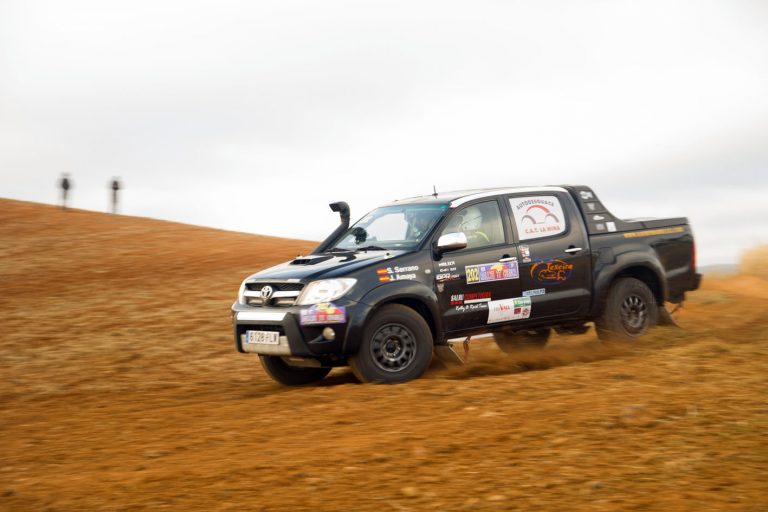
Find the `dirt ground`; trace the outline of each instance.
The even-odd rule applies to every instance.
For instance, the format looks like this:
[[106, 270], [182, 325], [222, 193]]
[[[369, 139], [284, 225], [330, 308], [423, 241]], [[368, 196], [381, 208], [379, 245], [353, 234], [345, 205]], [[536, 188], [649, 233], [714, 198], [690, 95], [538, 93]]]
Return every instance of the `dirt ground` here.
[[241, 280], [251, 272], [310, 250], [312, 243], [213, 230], [145, 219], [72, 210], [0, 199], [0, 510], [261, 510], [266, 511], [563, 510], [768, 511], [768, 282], [757, 275], [710, 276], [677, 316], [684, 329], [660, 328], [638, 345], [608, 346], [598, 342], [593, 331], [578, 337], [557, 337], [545, 348], [507, 356], [486, 340], [475, 340], [467, 367], [433, 370], [421, 380], [398, 386], [358, 385], [348, 370], [335, 370], [320, 386], [286, 389], [266, 378], [255, 356], [235, 353], [228, 312]]

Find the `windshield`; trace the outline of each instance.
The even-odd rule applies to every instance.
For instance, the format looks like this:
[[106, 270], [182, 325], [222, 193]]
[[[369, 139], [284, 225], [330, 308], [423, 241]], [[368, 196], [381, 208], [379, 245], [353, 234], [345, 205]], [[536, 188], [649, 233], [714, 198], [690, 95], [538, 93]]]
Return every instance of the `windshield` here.
[[435, 204], [414, 204], [408, 205], [389, 206], [378, 208], [369, 213], [351, 227], [331, 249], [353, 250], [364, 249], [371, 250], [408, 249], [416, 247], [429, 233], [448, 206]]

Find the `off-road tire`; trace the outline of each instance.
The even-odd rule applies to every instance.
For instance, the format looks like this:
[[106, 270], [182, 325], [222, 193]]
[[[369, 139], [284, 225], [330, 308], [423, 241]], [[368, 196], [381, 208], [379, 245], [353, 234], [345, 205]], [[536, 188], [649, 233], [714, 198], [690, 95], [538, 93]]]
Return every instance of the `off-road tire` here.
[[601, 340], [631, 342], [636, 340], [657, 324], [658, 318], [658, 305], [649, 287], [640, 280], [633, 278], [618, 278], [612, 285], [605, 302], [601, 316], [595, 322], [597, 334]]
[[513, 333], [509, 332], [497, 332], [493, 334], [494, 340], [498, 346], [503, 352], [510, 353], [523, 348], [542, 347], [547, 344], [551, 331], [548, 327], [543, 329], [519, 331]]
[[313, 367], [306, 367], [292, 366], [286, 363], [281, 357], [277, 356], [260, 355], [260, 360], [263, 367], [267, 374], [274, 380], [284, 385], [291, 386], [298, 386], [313, 383], [322, 380], [331, 370], [331, 368]]
[[411, 308], [397, 304], [389, 304], [383, 306], [373, 314], [363, 331], [363, 336], [357, 353], [348, 360], [355, 376], [362, 382], [393, 383], [404, 382], [421, 377], [429, 367], [433, 352], [433, 339], [431, 331], [425, 320]]

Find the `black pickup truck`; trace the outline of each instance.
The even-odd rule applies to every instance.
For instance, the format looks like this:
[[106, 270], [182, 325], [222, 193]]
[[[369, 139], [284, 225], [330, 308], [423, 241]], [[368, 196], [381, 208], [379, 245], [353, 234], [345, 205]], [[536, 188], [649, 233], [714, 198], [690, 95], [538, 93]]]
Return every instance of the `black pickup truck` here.
[[474, 190], [402, 199], [371, 211], [350, 228], [349, 206], [342, 202], [329, 205], [341, 216], [341, 225], [310, 254], [253, 274], [243, 281], [237, 301], [232, 306], [235, 344], [238, 352], [258, 354], [265, 369], [274, 380], [287, 385], [306, 384], [324, 378], [333, 367], [349, 365], [362, 382], [399, 382], [417, 378], [427, 370], [434, 352], [445, 352], [449, 339], [491, 333], [502, 350], [509, 351], [520, 345], [544, 345], [553, 329], [561, 333], [583, 333], [593, 321], [600, 339], [633, 340], [667, 317], [664, 302], [682, 303], [686, 292], [698, 288], [701, 276], [696, 273], [694, 240], [686, 218], [622, 220], [613, 216], [590, 188], [582, 186], [549, 186], [545, 187]]

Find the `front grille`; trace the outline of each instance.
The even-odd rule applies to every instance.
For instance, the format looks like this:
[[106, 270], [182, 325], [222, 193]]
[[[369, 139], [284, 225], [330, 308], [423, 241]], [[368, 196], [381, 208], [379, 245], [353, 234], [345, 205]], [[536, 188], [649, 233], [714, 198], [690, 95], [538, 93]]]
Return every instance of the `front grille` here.
[[[294, 305], [303, 288], [304, 284], [300, 283], [272, 282], [246, 282], [245, 301], [247, 305], [255, 307], [289, 307]], [[273, 291], [271, 298], [265, 300], [261, 295], [261, 290], [266, 286], [270, 286]]]
[[272, 286], [276, 291], [301, 291], [305, 285], [302, 283], [292, 283], [260, 282], [250, 282], [246, 284], [246, 289], [252, 291], [260, 291], [263, 286], [268, 285]]

